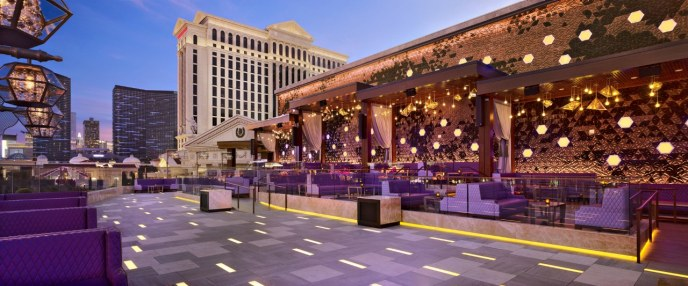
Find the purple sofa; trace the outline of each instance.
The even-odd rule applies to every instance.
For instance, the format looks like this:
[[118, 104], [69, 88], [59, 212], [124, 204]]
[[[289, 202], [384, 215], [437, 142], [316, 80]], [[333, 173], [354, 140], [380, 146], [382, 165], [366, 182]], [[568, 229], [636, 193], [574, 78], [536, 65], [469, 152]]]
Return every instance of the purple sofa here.
[[425, 190], [425, 185], [421, 183], [413, 183], [407, 180], [388, 180], [382, 182], [382, 195], [391, 196], [397, 196], [401, 198], [402, 209], [416, 209], [423, 205], [425, 196], [434, 196], [434, 192]]
[[45, 209], [16, 211], [0, 212], [0, 237], [54, 232], [97, 228], [97, 215], [96, 208], [77, 207], [75, 208]]
[[335, 196], [347, 194], [349, 186], [354, 186], [352, 183], [342, 179], [339, 174], [321, 173], [316, 174], [311, 174], [310, 177], [311, 179], [309, 184], [307, 184], [307, 195], [320, 197], [325, 196]]
[[87, 206], [87, 197], [72, 197], [70, 198], [63, 198], [41, 199], [17, 200], [10, 200], [0, 201], [0, 211], [16, 211], [21, 210], [44, 209], [65, 208], [78, 207], [82, 207]]
[[0, 194], [0, 200], [16, 200], [39, 199], [63, 198], [80, 197], [87, 197], [87, 192], [74, 191], [72, 192], [53, 192], [31, 193], [24, 193], [4, 194]]
[[232, 190], [234, 195], [249, 194], [250, 190], [251, 180], [246, 178], [238, 177], [227, 177], [225, 181], [225, 188], [228, 189]]
[[457, 184], [455, 197], [446, 197], [441, 200], [440, 205], [440, 210], [449, 212], [468, 213], [487, 217], [500, 218], [505, 218], [517, 214], [526, 214], [529, 201], [522, 196], [514, 195], [511, 192], [504, 184], [497, 182], [485, 182], [481, 183]]
[[270, 177], [270, 182], [275, 186], [271, 189], [275, 192], [280, 193], [301, 193], [299, 187], [307, 183], [307, 173], [288, 173], [287, 175], [273, 174]]
[[121, 233], [114, 228], [104, 228], [17, 236], [0, 238], [0, 285], [118, 285], [128, 285], [127, 276], [122, 266], [121, 239]]
[[177, 179], [169, 179], [157, 178], [155, 179], [136, 179], [134, 187], [135, 192], [147, 192], [149, 186], [162, 186], [163, 191], [176, 191], [178, 188]]

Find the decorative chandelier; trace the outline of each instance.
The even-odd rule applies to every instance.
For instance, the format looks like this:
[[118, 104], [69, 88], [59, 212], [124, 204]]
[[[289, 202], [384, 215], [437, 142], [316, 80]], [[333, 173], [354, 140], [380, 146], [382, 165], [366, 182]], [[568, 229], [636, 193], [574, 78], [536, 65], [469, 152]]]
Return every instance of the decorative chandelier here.
[[14, 111], [14, 113], [19, 120], [34, 137], [52, 137], [55, 131], [57, 131], [59, 126], [60, 121], [63, 117], [63, 115], [57, 107], [21, 107]]
[[23, 107], [49, 107], [56, 104], [66, 90], [57, 77], [54, 72], [44, 67], [32, 64], [15, 62], [4, 65], [0, 69], [0, 97], [7, 103]]
[[595, 96], [593, 100], [590, 102], [586, 108], [586, 109], [593, 110], [601, 111], [605, 111], [607, 110], [603, 103], [598, 99], [597, 94], [598, 94], [597, 89], [597, 84], [594, 84], [594, 91], [591, 91]]
[[43, 44], [72, 16], [71, 12], [62, 0], [0, 0], [0, 45], [4, 45], [18, 47], [28, 49]]

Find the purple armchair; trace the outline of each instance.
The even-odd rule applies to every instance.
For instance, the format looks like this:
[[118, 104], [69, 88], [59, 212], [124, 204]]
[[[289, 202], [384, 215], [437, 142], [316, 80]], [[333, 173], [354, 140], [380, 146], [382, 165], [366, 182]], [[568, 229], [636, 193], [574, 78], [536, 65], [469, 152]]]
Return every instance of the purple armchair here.
[[307, 195], [318, 196], [316, 197], [329, 196], [334, 196], [346, 194], [348, 191], [349, 182], [343, 180], [336, 174], [322, 173], [317, 174], [312, 174], [310, 177], [310, 184], [307, 184]]
[[40, 199], [62, 198], [81, 197], [87, 197], [87, 192], [81, 192], [74, 191], [72, 192], [53, 192], [31, 193], [22, 193], [8, 194], [0, 195], [0, 200], [17, 200]]
[[575, 227], [579, 229], [585, 227], [589, 227], [597, 229], [603, 229], [608, 228], [626, 230], [630, 227], [630, 195], [628, 186], [616, 188], [608, 188], [604, 190], [602, 205], [581, 206], [575, 213]]
[[127, 276], [122, 266], [121, 239], [121, 233], [113, 228], [106, 228], [17, 236], [0, 238], [0, 285], [115, 285], [119, 286], [128, 285]]
[[78, 208], [45, 209], [17, 211], [0, 212], [0, 237], [45, 233], [74, 230], [97, 228], [97, 215], [96, 208], [76, 207]]
[[10, 200], [0, 201], [0, 211], [14, 211], [23, 210], [44, 209], [67, 208], [78, 207], [82, 207], [87, 206], [87, 201], [86, 197], [72, 197], [70, 198], [37, 199], [21, 200]]
[[440, 203], [440, 210], [444, 211], [466, 213], [495, 218], [505, 218], [520, 213], [525, 215], [527, 211], [528, 201], [523, 196], [513, 195], [509, 189], [503, 184], [498, 182], [486, 182], [482, 183], [458, 184], [455, 197], [444, 197]]

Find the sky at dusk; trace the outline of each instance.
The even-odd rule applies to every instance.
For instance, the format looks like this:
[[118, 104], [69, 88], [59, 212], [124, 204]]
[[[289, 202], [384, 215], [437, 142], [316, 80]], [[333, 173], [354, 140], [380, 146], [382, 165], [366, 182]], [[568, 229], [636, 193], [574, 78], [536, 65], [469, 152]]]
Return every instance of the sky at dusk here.
[[[203, 11], [254, 27], [264, 28], [273, 23], [294, 20], [313, 36], [315, 45], [349, 55], [350, 62], [393, 47], [517, 2], [513, 0], [468, 1], [464, 0], [288, 0], [276, 1], [233, 0], [64, 0], [75, 15], [46, 44], [36, 48], [64, 57], [63, 63], [47, 62], [41, 64], [56, 72], [72, 78], [72, 111], [77, 113], [78, 131], [82, 131], [82, 121], [91, 117], [101, 121], [101, 139], [110, 141], [112, 137], [112, 90], [115, 84], [145, 89], [176, 90], [177, 82], [176, 38], [171, 33], [177, 18], [192, 20], [196, 11]], [[14, 58], [0, 55], [0, 63], [13, 62]], [[16, 126], [6, 133], [13, 134], [24, 128]]]

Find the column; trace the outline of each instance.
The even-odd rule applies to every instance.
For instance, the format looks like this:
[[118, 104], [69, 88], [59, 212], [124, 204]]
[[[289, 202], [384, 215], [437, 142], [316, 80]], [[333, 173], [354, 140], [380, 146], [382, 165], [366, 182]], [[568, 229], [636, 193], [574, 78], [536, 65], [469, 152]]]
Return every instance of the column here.
[[492, 175], [494, 166], [494, 160], [493, 143], [493, 137], [492, 133], [493, 131], [494, 113], [493, 101], [492, 97], [477, 96], [476, 101], [481, 100], [482, 102], [481, 114], [476, 114], [481, 116], [483, 125], [479, 126], [478, 138], [479, 150], [479, 175], [488, 177]]
[[[371, 117], [372, 115], [372, 111], [371, 104], [367, 102], [363, 102], [361, 112], [364, 116], [359, 116], [359, 134], [361, 146], [361, 162], [363, 170], [368, 168], [368, 164], [371, 160], [371, 143], [372, 139], [370, 133], [370, 129], [372, 125]], [[364, 122], [360, 122], [361, 119]]]

